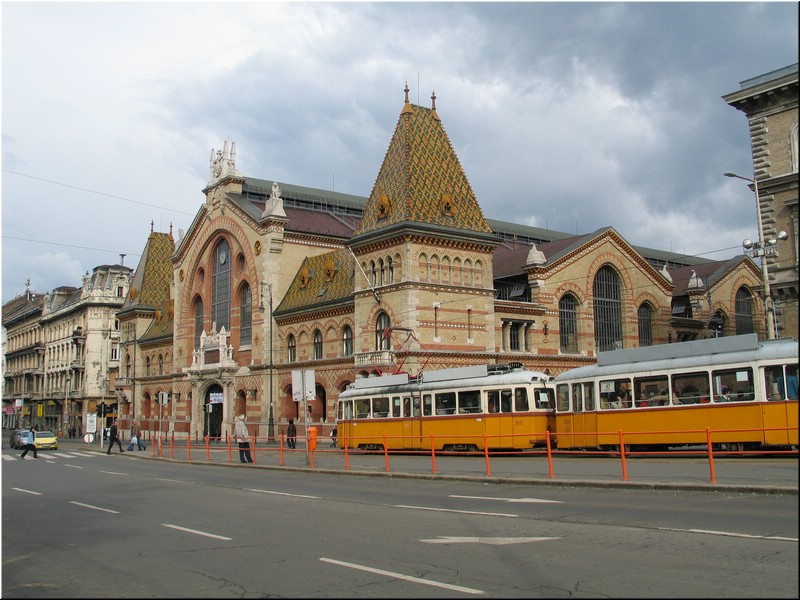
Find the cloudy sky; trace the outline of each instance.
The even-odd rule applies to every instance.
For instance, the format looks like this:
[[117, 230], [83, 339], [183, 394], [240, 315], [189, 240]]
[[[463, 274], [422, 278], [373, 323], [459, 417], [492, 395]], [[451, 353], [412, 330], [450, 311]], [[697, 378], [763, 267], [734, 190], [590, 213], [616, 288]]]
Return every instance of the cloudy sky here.
[[80, 286], [82, 274], [101, 264], [123, 263], [135, 268], [153, 223], [156, 231], [187, 229], [203, 200], [211, 152], [228, 140], [237, 143], [237, 168], [247, 176], [368, 197], [402, 108], [406, 81], [412, 101], [427, 107], [435, 90], [437, 111], [487, 218], [582, 234], [611, 225], [633, 244], [719, 260], [741, 253], [741, 240], [757, 237], [755, 201], [744, 181], [722, 177], [724, 171], [753, 175], [746, 117], [720, 98], [739, 89], [740, 81], [798, 62], [798, 6], [797, 2], [629, 3], [406, 3], [231, 3], [3, 2], [0, 6], [2, 25], [2, 302], [24, 293], [27, 278], [33, 291], [43, 293], [62, 285]]

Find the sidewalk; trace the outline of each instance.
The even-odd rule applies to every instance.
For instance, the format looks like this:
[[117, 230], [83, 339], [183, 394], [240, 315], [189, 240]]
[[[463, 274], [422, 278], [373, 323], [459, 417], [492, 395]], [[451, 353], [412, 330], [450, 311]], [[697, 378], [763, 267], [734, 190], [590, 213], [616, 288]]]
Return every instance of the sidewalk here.
[[[126, 452], [124, 456], [133, 458], [248, 468], [300, 470], [316, 472], [379, 476], [480, 480], [498, 483], [531, 483], [562, 486], [591, 486], [714, 491], [736, 491], [744, 493], [798, 494], [798, 468], [797, 453], [769, 454], [715, 455], [712, 465], [706, 455], [673, 450], [668, 454], [626, 457], [624, 463], [620, 455], [582, 453], [554, 454], [551, 462], [544, 451], [489, 456], [488, 464], [485, 455], [393, 454], [352, 452], [330, 447], [326, 440], [313, 452], [307, 452], [300, 439], [296, 450], [282, 449], [278, 443], [269, 445], [260, 441], [253, 450], [254, 465], [240, 464], [237, 445], [233, 443], [229, 446], [225, 440], [206, 444], [193, 442], [187, 447], [185, 439], [170, 448], [168, 440], [160, 445], [147, 439], [147, 450]], [[82, 439], [60, 439], [58, 449], [106, 452], [106, 443], [101, 447], [97, 441], [87, 445]], [[123, 448], [127, 449], [128, 441], [123, 441]]]

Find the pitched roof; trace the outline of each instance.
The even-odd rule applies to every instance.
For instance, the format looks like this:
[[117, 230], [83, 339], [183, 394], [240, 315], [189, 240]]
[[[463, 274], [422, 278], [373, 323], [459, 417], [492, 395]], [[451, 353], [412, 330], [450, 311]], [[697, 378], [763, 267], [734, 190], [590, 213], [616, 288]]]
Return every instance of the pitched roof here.
[[151, 230], [149, 237], [131, 282], [128, 296], [120, 311], [122, 312], [135, 308], [164, 309], [168, 307], [170, 300], [170, 283], [172, 275], [172, 265], [170, 259], [175, 250], [175, 243], [171, 233], [159, 233]]
[[273, 313], [277, 315], [284, 314], [298, 309], [307, 310], [317, 307], [331, 307], [334, 303], [353, 302], [355, 260], [348, 249], [339, 249], [321, 255], [305, 258], [284, 297]]
[[460, 230], [492, 235], [490, 229], [435, 108], [435, 94], [431, 109], [412, 104], [408, 101], [408, 86], [405, 87], [405, 103], [372, 191], [365, 207], [363, 216], [355, 237], [403, 223], [431, 225], [450, 230]]

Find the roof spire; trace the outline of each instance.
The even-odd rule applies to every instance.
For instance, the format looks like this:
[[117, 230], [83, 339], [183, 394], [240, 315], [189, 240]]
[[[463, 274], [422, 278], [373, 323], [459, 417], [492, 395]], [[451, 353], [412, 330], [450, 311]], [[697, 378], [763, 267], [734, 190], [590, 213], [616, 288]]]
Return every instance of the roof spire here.
[[437, 121], [441, 121], [440, 120], [436, 111], [436, 103], [435, 105], [436, 96], [435, 91], [432, 91], [432, 95], [431, 98], [432, 102], [432, 106], [431, 110], [433, 118]]
[[409, 89], [408, 84], [406, 81], [404, 90], [405, 92], [405, 102], [403, 110], [401, 111], [401, 115], [408, 113], [413, 113], [414, 111], [409, 101]]

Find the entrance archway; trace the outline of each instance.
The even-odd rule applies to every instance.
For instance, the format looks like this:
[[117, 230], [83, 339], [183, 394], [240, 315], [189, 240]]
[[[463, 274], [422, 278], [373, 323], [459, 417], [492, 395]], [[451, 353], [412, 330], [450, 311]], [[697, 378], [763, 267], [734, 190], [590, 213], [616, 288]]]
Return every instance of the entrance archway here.
[[223, 415], [223, 407], [224, 395], [223, 388], [218, 384], [214, 384], [208, 388], [205, 396], [204, 409], [204, 437], [208, 435], [210, 439], [219, 441], [221, 439]]

